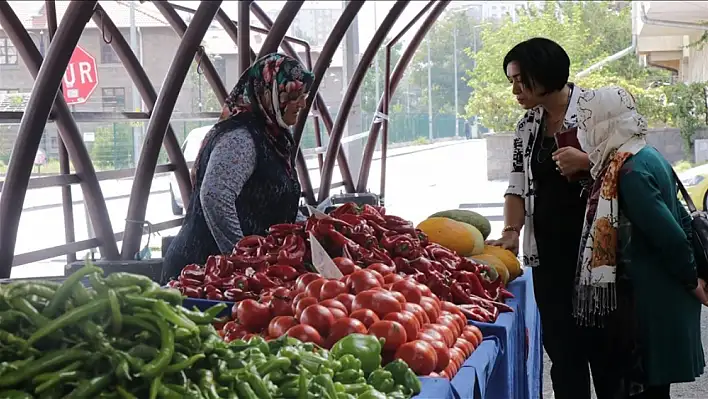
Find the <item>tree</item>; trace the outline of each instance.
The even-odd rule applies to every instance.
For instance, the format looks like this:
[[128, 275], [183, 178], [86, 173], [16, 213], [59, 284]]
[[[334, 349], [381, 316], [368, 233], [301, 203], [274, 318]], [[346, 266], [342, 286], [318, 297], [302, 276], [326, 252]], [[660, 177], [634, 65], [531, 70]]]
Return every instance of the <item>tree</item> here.
[[[433, 109], [435, 113], [456, 114], [454, 107], [455, 102], [454, 91], [455, 80], [458, 79], [458, 97], [459, 107], [458, 114], [464, 114], [464, 106], [473, 89], [465, 83], [465, 71], [474, 69], [474, 60], [465, 54], [465, 50], [472, 52], [481, 48], [482, 41], [479, 35], [480, 21], [470, 16], [463, 11], [454, 11], [445, 14], [428, 34], [425, 40], [430, 42], [431, 79], [432, 87]], [[427, 42], [422, 42], [411, 64], [411, 78], [414, 85], [423, 88], [420, 105], [423, 109], [418, 110], [427, 114], [428, 60]], [[455, 68], [455, 43], [457, 50], [457, 68], [458, 76], [454, 76]]]
[[[201, 68], [196, 61], [191, 64], [188, 74], [188, 80], [190, 84], [189, 89], [192, 91], [190, 96], [192, 105], [191, 110], [193, 112], [217, 112], [221, 111], [221, 106], [211, 86], [206, 79]], [[209, 54], [209, 59], [214, 63], [215, 57], [213, 54]]]
[[571, 79], [583, 87], [594, 88], [612, 84], [624, 86], [637, 97], [642, 97], [649, 82], [667, 79], [668, 73], [640, 66], [632, 54], [576, 80], [573, 76], [597, 62], [629, 46], [631, 42], [631, 22], [630, 7], [616, 2], [603, 1], [599, 2], [547, 2], [542, 9], [531, 8], [527, 11], [520, 11], [516, 21], [507, 18], [497, 25], [484, 27], [481, 35], [484, 46], [476, 55], [468, 49], [467, 55], [477, 62], [476, 68], [467, 70], [468, 83], [473, 92], [466, 106], [467, 116], [479, 116], [482, 124], [497, 131], [511, 131], [522, 113], [510, 92], [510, 87], [502, 67], [503, 56], [517, 43], [533, 37], [546, 37], [559, 43], [567, 51], [571, 61]]
[[[363, 113], [372, 113], [376, 112], [379, 101], [382, 95], [385, 81], [385, 45], [391, 40], [387, 38], [379, 49], [376, 57], [372, 62], [366, 74], [360, 90], [361, 108]], [[399, 42], [391, 48], [391, 72], [392, 72], [402, 53], [402, 43]], [[376, 61], [379, 66], [378, 91], [379, 96], [377, 99], [376, 80]], [[399, 97], [394, 96], [391, 101], [391, 105], [401, 101]]]
[[116, 170], [130, 168], [135, 166], [133, 158], [133, 134], [131, 125], [124, 123], [116, 123], [106, 126], [102, 126], [95, 129], [94, 141], [91, 148], [91, 158], [98, 169], [108, 170]]

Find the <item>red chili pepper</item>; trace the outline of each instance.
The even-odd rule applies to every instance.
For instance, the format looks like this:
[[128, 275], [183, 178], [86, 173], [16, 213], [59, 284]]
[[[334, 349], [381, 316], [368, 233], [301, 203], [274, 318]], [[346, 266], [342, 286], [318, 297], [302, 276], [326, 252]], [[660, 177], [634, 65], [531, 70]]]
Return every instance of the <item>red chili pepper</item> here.
[[332, 229], [333, 230], [324, 230], [323, 234], [327, 245], [330, 245], [339, 250], [349, 243], [356, 245], [354, 242], [339, 232]]
[[495, 314], [480, 307], [475, 305], [457, 305], [460, 309], [465, 315], [467, 318], [478, 322], [491, 323], [495, 322], [497, 318]]
[[278, 278], [285, 281], [290, 281], [295, 279], [301, 274], [293, 267], [289, 265], [283, 264], [277, 264], [268, 267], [266, 273], [267, 277], [273, 277]]
[[278, 279], [272, 279], [268, 277], [265, 273], [261, 272], [256, 272], [253, 276], [249, 281], [249, 287], [251, 287], [252, 291], [259, 293], [263, 290], [283, 285]]
[[198, 287], [202, 285], [202, 281], [197, 280], [193, 279], [187, 278], [181, 276], [177, 278], [179, 282], [183, 287], [187, 286], [192, 287]]
[[265, 238], [261, 236], [257, 235], [247, 236], [243, 238], [234, 246], [239, 249], [243, 249], [257, 247], [261, 245], [265, 242]]
[[506, 289], [502, 287], [499, 288], [500, 295], [500, 299], [502, 300], [511, 299], [515, 298], [515, 295]]
[[433, 293], [437, 295], [441, 300], [446, 301], [450, 301], [452, 298], [452, 296], [449, 282], [446, 282], [438, 273], [434, 273], [428, 276], [427, 285]]
[[378, 240], [372, 235], [367, 233], [361, 232], [353, 232], [347, 236], [355, 242], [365, 248], [370, 248], [374, 246], [378, 246]]
[[390, 231], [390, 230], [373, 221], [369, 220], [368, 219], [367, 224], [373, 228], [377, 237], [377, 238], [382, 239], [383, 235], [384, 235]]
[[361, 207], [361, 217], [368, 221], [372, 221], [381, 225], [386, 225], [386, 221], [384, 217], [371, 205], [366, 204]]
[[209, 285], [202, 286], [205, 293], [206, 293], [217, 290], [217, 291], [221, 291], [218, 288], [213, 285], [209, 284]]
[[223, 294], [220, 290], [216, 289], [215, 290], [209, 291], [206, 294], [206, 299], [219, 301], [224, 300], [224, 296]]
[[250, 267], [255, 270], [259, 270], [266, 266], [267, 266], [267, 256], [257, 256], [237, 255], [233, 255], [230, 259], [236, 269], [240, 270], [244, 270]]
[[466, 271], [474, 273], [480, 273], [482, 269], [481, 266], [487, 266], [485, 265], [481, 265], [469, 259], [465, 258], [461, 258], [460, 257], [458, 265], [457, 263], [457, 269]]
[[247, 292], [249, 288], [248, 283], [248, 277], [242, 274], [236, 274], [231, 277], [221, 281], [221, 286], [226, 290], [235, 288], [240, 289]]
[[177, 288], [181, 287], [181, 283], [177, 280], [171, 280], [166, 284], [171, 288]]
[[450, 250], [437, 244], [430, 244], [424, 248], [429, 253], [430, 257], [436, 260], [447, 259], [459, 260], [461, 258], [457, 254]]
[[476, 274], [470, 272], [464, 271], [457, 271], [452, 274], [454, 279], [461, 283], [469, 284], [471, 294], [485, 299], [493, 299], [486, 290], [485, 290]]
[[257, 299], [258, 296], [252, 292], [237, 288], [231, 288], [223, 291], [224, 298], [229, 301], [236, 302], [246, 299]]
[[198, 270], [191, 269], [184, 269], [180, 272], [180, 276], [191, 279], [199, 281], [203, 281], [205, 277], [205, 270], [203, 269], [196, 269]]
[[197, 264], [190, 264], [186, 266], [181, 270], [201, 270], [202, 268], [203, 267]]
[[[420, 272], [424, 274], [429, 275], [435, 272], [432, 263], [427, 258], [423, 257], [419, 257], [409, 262], [410, 267], [416, 271]], [[394, 259], [399, 259], [398, 257]]]
[[382, 216], [384, 220], [384, 222], [387, 227], [400, 226], [412, 226], [412, 222], [409, 221], [398, 216], [390, 215], [384, 215], [386, 216]]
[[203, 290], [201, 287], [191, 286], [186, 286], [182, 285], [179, 289], [182, 294], [183, 295], [192, 298], [202, 298], [203, 294]]
[[386, 215], [386, 208], [382, 206], [374, 206], [376, 205], [372, 206], [377, 212], [383, 216]]
[[430, 244], [428, 236], [422, 231], [418, 229], [416, 229], [415, 228], [416, 236], [420, 242], [421, 247], [426, 247]]
[[329, 215], [333, 217], [337, 218], [345, 214], [352, 214], [356, 215], [362, 212], [360, 209], [354, 202], [350, 202], [341, 205], [334, 209]]
[[373, 247], [370, 249], [372, 255], [371, 257], [375, 262], [373, 263], [382, 263], [387, 265], [392, 266], [394, 265], [394, 261], [392, 259], [386, 252], [379, 248]]
[[345, 214], [341, 215], [336, 217], [336, 218], [349, 224], [353, 226], [362, 225], [366, 224], [366, 220], [359, 216], [354, 214]]
[[268, 229], [268, 233], [271, 234], [278, 232], [279, 233], [285, 233], [290, 234], [302, 232], [304, 230], [302, 225], [296, 224], [290, 224], [286, 223], [284, 224], [277, 224], [273, 225]]

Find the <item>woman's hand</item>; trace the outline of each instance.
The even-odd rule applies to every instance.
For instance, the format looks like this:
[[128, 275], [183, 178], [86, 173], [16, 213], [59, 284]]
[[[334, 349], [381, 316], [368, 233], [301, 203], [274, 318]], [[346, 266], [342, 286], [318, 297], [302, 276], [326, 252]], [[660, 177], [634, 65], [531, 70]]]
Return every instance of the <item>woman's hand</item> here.
[[588, 154], [573, 147], [564, 147], [554, 151], [552, 158], [556, 163], [558, 168], [563, 176], [570, 176], [578, 172], [590, 170], [590, 163]]
[[486, 244], [494, 246], [498, 246], [508, 250], [518, 256], [519, 244], [519, 234], [514, 231], [507, 231], [502, 234], [501, 239], [494, 240], [490, 240], [486, 241]]
[[706, 290], [706, 281], [700, 278], [698, 278], [697, 282], [697, 286], [694, 291], [694, 294], [704, 306], [708, 306], [708, 293]]

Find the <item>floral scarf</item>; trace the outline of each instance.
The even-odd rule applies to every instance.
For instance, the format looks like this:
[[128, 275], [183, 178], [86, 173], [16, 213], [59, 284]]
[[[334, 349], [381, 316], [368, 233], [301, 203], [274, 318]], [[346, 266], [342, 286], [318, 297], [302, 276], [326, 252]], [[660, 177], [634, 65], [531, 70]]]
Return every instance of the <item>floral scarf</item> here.
[[591, 325], [602, 324], [602, 319], [617, 307], [616, 276], [619, 217], [618, 184], [619, 180], [619, 173], [624, 163], [646, 145], [645, 137], [647, 126], [643, 117], [637, 113], [633, 97], [621, 87], [608, 87], [583, 93], [578, 100], [578, 138], [583, 148], [588, 154], [592, 164], [591, 175], [595, 181], [591, 190], [588, 202], [581, 241], [576, 280], [575, 314], [579, 323]]
[[[282, 158], [286, 165], [286, 170], [291, 173], [292, 166], [291, 162], [295, 144], [290, 131], [290, 127], [284, 122], [282, 117], [286, 107], [290, 103], [309, 93], [315, 76], [304, 68], [300, 62], [291, 57], [277, 53], [273, 53], [256, 60], [252, 66], [242, 74], [237, 83], [225, 101], [219, 121], [206, 136], [202, 143], [202, 150], [206, 144], [226, 131], [223, 123], [238, 116], [242, 120], [264, 127], [260, 130], [272, 145], [278, 156]], [[192, 169], [192, 183], [196, 182], [197, 170], [202, 154], [201, 148]]]

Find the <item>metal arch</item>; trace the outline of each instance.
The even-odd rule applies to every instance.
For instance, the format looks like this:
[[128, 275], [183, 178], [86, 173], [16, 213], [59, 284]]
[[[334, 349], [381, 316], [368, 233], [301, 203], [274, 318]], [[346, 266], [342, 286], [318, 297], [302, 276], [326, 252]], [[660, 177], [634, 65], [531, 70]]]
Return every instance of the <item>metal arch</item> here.
[[[124, 37], [110, 17], [103, 9], [99, 3], [92, 18], [104, 35], [108, 33], [112, 38], [111, 45], [137, 88], [149, 112], [154, 109], [157, 97], [157, 93], [152, 83], [137, 57]], [[175, 166], [174, 172], [185, 207], [188, 206], [192, 189], [188, 167], [172, 126], [168, 123], [163, 144], [167, 153], [170, 163]]]
[[376, 32], [360, 60], [343, 97], [331, 134], [325, 157], [325, 164], [321, 172], [320, 187], [318, 194], [318, 202], [322, 202], [329, 196], [331, 180], [335, 162], [335, 157], [340, 150], [342, 137], [349, 113], [371, 63], [389, 33], [395, 22], [403, 12], [410, 1], [406, 0], [398, 0], [393, 6]]
[[[224, 84], [218, 74], [213, 64], [202, 47], [198, 47], [197, 51], [194, 57], [201, 67], [204, 73], [205, 78], [214, 91], [219, 102], [222, 106], [227, 96], [227, 92]], [[187, 25], [169, 2], [163, 1], [152, 1], [153, 4], [168, 22], [173, 29], [182, 40], [187, 29]]]
[[286, 34], [297, 14], [305, 2], [301, 0], [291, 0], [286, 3], [278, 14], [278, 15], [265, 40], [259, 52], [258, 57], [259, 58], [271, 53], [277, 52]]
[[92, 164], [77, 127], [62, 96], [56, 96], [65, 70], [86, 24], [91, 17], [96, 1], [87, 0], [70, 4], [64, 16], [64, 22], [59, 27], [43, 63], [40, 55], [33, 42], [10, 6], [7, 2], [0, 2], [0, 22], [3, 26], [28, 66], [31, 73], [36, 73], [36, 79], [26, 111], [22, 118], [0, 199], [0, 219], [3, 225], [0, 231], [0, 277], [9, 277], [13, 258], [22, 206], [24, 201], [33, 165], [33, 160], [40, 143], [42, 134], [53, 104], [58, 118], [59, 130], [67, 145], [75, 166], [83, 178], [82, 186], [97, 234], [101, 243], [101, 252], [107, 259], [117, 259], [118, 252], [105, 202]]
[[237, 11], [238, 29], [238, 39], [237, 43], [238, 53], [239, 76], [243, 74], [247, 70], [248, 70], [251, 64], [250, 54], [245, 50], [250, 48], [250, 5], [253, 0], [239, 0]]
[[[420, 44], [433, 24], [439, 17], [451, 0], [438, 0], [435, 4], [401, 56], [394, 69], [391, 75], [389, 89], [390, 94], [394, 93], [396, 88], [402, 77], [405, 69], [410, 62]], [[364, 192], [367, 187], [369, 172], [381, 124], [375, 122], [375, 119], [371, 124], [370, 133], [364, 151], [361, 169], [356, 188], [357, 192]], [[382, 95], [377, 108], [377, 112], [382, 112], [384, 99]]]
[[[310, 197], [314, 200], [314, 194], [304, 158], [299, 150], [296, 160], [297, 169], [303, 186], [303, 191], [312, 193]], [[354, 188], [353, 180], [345, 154], [340, 152], [338, 158], [338, 163], [345, 187], [348, 192], [353, 192]], [[321, 95], [317, 92], [316, 99], [316, 105], [326, 129], [328, 133], [332, 131], [333, 122], [328, 110]], [[274, 23], [255, 1], [251, 7], [252, 11], [258, 20], [263, 24], [266, 29], [271, 29]], [[302, 62], [297, 53], [287, 41], [283, 41], [280, 45], [288, 55]]]
[[198, 47], [203, 39], [222, 2], [221, 0], [214, 0], [205, 2], [201, 2], [179, 45], [164, 81], [147, 128], [146, 138], [140, 156], [131, 190], [121, 254], [121, 258], [125, 260], [133, 259], [135, 253], [139, 250], [144, 224], [131, 222], [144, 220], [151, 185], [160, 149], [168, 124], [178, 96]]
[[[236, 45], [238, 42], [238, 31], [237, 24], [229, 18], [225, 11], [220, 8], [216, 16], [217, 21], [221, 24], [223, 28], [232, 40]], [[252, 48], [249, 47], [249, 50], [251, 62], [255, 61], [256, 55]], [[177, 5], [173, 5], [174, 6], [177, 10]]]

